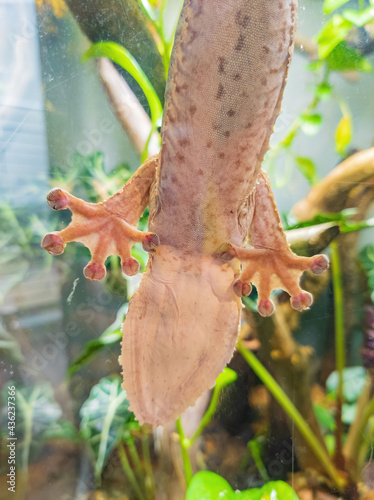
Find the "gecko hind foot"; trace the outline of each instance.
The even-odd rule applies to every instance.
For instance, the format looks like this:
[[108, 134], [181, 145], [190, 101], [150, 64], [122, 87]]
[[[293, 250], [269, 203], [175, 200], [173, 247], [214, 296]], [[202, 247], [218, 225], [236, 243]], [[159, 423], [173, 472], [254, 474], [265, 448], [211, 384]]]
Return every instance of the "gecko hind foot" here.
[[226, 244], [220, 248], [221, 259], [225, 261], [237, 258], [242, 262], [242, 270], [239, 278], [234, 281], [233, 286], [235, 293], [240, 296], [246, 296], [250, 294], [252, 289], [251, 283], [256, 286], [258, 293], [258, 303], [257, 307], [259, 314], [265, 317], [271, 315], [274, 311], [275, 307], [270, 295], [273, 290], [281, 288], [289, 293], [291, 305], [295, 310], [302, 311], [309, 308], [313, 302], [312, 294], [301, 289], [299, 283], [303, 271], [309, 270], [317, 275], [323, 273], [329, 266], [328, 258], [324, 255], [318, 255], [311, 257], [301, 257], [293, 254], [289, 248], [280, 251], [269, 249], [247, 248], [241, 248]]
[[140, 266], [138, 261], [131, 256], [131, 248], [137, 242], [141, 242], [144, 250], [153, 254], [159, 244], [159, 237], [153, 233], [140, 231], [134, 226], [127, 222], [124, 217], [107, 208], [105, 202], [95, 204], [86, 202], [79, 198], [75, 197], [61, 188], [54, 188], [47, 194], [47, 201], [50, 207], [54, 210], [70, 209], [72, 213], [72, 219], [68, 227], [61, 231], [46, 234], [41, 243], [41, 247], [53, 255], [61, 255], [67, 243], [74, 241], [83, 243], [91, 252], [91, 260], [84, 269], [84, 275], [87, 279], [98, 281], [104, 279], [106, 273], [105, 262], [107, 257], [111, 255], [120, 255], [122, 269], [125, 274], [132, 276], [138, 273]]

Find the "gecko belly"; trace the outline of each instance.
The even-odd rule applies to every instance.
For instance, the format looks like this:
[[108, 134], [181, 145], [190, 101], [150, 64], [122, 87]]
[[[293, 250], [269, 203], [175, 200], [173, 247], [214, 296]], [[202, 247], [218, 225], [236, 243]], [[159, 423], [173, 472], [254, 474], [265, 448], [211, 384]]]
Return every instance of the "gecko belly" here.
[[214, 258], [196, 254], [188, 254], [162, 245], [151, 260], [137, 292], [134, 296], [124, 325], [121, 361], [124, 380], [123, 387], [127, 392], [131, 409], [140, 423], [148, 423], [156, 426], [174, 419], [189, 406], [193, 405], [202, 392], [213, 385], [216, 378], [231, 358], [237, 340], [241, 306], [240, 300], [235, 294], [232, 287], [235, 271], [232, 265], [219, 263]]

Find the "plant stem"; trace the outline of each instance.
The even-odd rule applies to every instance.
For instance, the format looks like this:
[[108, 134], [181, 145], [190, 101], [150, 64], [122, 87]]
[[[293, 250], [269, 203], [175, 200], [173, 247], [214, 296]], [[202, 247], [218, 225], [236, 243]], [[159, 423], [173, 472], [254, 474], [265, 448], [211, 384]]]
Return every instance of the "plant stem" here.
[[176, 421], [176, 425], [177, 431], [179, 435], [182, 455], [183, 464], [184, 466], [185, 476], [187, 487], [192, 477], [192, 468], [190, 458], [188, 453], [188, 449], [192, 443], [185, 436], [180, 416]]
[[350, 427], [344, 449], [344, 454], [348, 462], [348, 465], [354, 467], [353, 475], [356, 476], [359, 474], [358, 463], [359, 452], [363, 441], [363, 436], [369, 420], [374, 413], [374, 397], [372, 394], [373, 384], [371, 376], [369, 375], [358, 401], [356, 416], [354, 421]]
[[270, 480], [265, 466], [263, 462], [261, 457], [261, 453], [257, 441], [254, 439], [249, 441], [247, 445], [251, 453], [254, 460], [256, 466], [264, 482], [269, 482]]
[[138, 483], [129, 462], [127, 456], [124, 446], [122, 442], [120, 442], [117, 447], [122, 467], [129, 480], [132, 487], [137, 496], [141, 500], [145, 499], [142, 493]]
[[138, 479], [143, 477], [143, 471], [142, 466], [133, 438], [130, 438], [125, 440], [125, 442], [129, 451]]
[[252, 369], [265, 385], [269, 391], [282, 407], [287, 414], [292, 419], [307, 443], [320, 461], [325, 470], [334, 482], [338, 489], [342, 491], [346, 483], [344, 479], [340, 476], [338, 471], [333, 464], [322, 446], [316, 438], [300, 413], [275, 380], [252, 352], [245, 349], [239, 340], [237, 344], [237, 349], [242, 355]]
[[330, 245], [331, 250], [332, 272], [332, 276], [334, 296], [334, 310], [335, 332], [336, 369], [338, 374], [338, 383], [336, 397], [336, 435], [336, 446], [335, 457], [338, 463], [344, 462], [342, 447], [343, 423], [342, 424], [343, 389], [343, 375], [345, 364], [345, 343], [344, 320], [343, 287], [342, 289], [340, 258], [338, 245], [336, 241], [332, 241]]
[[149, 438], [147, 434], [142, 436], [142, 444], [143, 458], [147, 475], [147, 486], [149, 485], [150, 494], [150, 498], [154, 498], [155, 494], [155, 484], [153, 471], [150, 453], [150, 449]]
[[219, 389], [216, 384], [214, 388], [213, 395], [211, 401], [207, 410], [200, 422], [197, 429], [192, 436], [188, 441], [189, 442], [188, 447], [190, 447], [201, 434], [212, 418], [216, 410], [218, 404], [220, 392], [220, 387]]

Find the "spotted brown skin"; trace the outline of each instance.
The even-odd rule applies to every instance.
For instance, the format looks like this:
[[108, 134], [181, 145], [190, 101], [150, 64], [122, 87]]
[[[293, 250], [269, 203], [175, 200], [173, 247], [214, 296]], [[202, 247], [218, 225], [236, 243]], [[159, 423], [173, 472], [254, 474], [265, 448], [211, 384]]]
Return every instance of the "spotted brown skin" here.
[[[259, 294], [258, 311], [265, 317], [275, 310], [269, 294], [277, 287], [289, 291], [292, 307], [301, 311], [311, 306], [312, 296], [299, 287], [300, 274], [308, 268], [318, 274], [327, 268], [328, 262], [324, 256], [309, 258], [295, 256], [288, 246], [267, 177], [260, 169], [280, 106], [291, 57], [296, 18], [296, 0], [185, 0], [176, 36], [167, 86], [160, 158], [154, 158], [141, 168], [119, 193], [97, 207], [71, 198], [65, 193], [50, 196], [53, 208], [71, 208], [74, 222], [65, 231], [45, 236], [44, 245], [49, 252], [62, 253], [66, 231], [69, 240], [76, 239], [91, 247], [93, 255], [89, 269], [85, 273], [90, 280], [102, 278], [105, 270], [103, 258], [109, 251], [121, 255], [124, 268], [130, 274], [138, 270], [129, 253], [133, 241], [142, 241], [144, 248], [152, 252], [138, 291], [132, 299], [123, 329], [121, 364], [123, 368], [124, 384], [132, 409], [140, 423], [149, 423], [156, 426], [174, 419], [212, 385], [231, 357], [237, 340], [242, 295], [248, 295], [254, 283]], [[148, 202], [150, 208], [149, 233], [143, 235], [133, 227]], [[116, 224], [122, 237], [118, 239]], [[90, 225], [94, 234], [86, 231]], [[115, 246], [109, 242], [117, 238]]]

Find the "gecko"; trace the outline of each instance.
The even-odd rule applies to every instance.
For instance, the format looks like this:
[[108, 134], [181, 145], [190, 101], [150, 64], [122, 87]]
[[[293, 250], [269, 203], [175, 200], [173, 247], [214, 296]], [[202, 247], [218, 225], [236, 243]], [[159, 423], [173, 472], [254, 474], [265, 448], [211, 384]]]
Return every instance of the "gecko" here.
[[[292, 307], [301, 312], [312, 305], [312, 295], [300, 288], [300, 276], [307, 269], [318, 275], [328, 268], [327, 256], [300, 257], [293, 254], [286, 239], [267, 175], [260, 169], [279, 112], [292, 54], [297, 12], [297, 0], [185, 0], [177, 28], [166, 89], [160, 154], [149, 158], [134, 174], [121, 190], [103, 202], [96, 204], [88, 203], [59, 188], [53, 189], [46, 197], [53, 210], [71, 209], [73, 219], [67, 228], [44, 236], [41, 246], [53, 255], [61, 255], [67, 242], [78, 241], [90, 248], [91, 258], [83, 273], [90, 280], [102, 280], [106, 275], [105, 260], [110, 255], [119, 255], [123, 272], [130, 276], [139, 272], [139, 263], [131, 255], [131, 248], [138, 241], [149, 254], [149, 260], [137, 291], [132, 298], [124, 325], [120, 360], [123, 370], [123, 389], [127, 391], [130, 407], [140, 424], [147, 423], [155, 427], [175, 419], [207, 389], [213, 386], [216, 378], [232, 357], [238, 336], [243, 296], [248, 296], [255, 284], [258, 295], [257, 312], [265, 317], [274, 313], [271, 291], [281, 288], [289, 293]], [[148, 231], [142, 232], [135, 227], [147, 205], [150, 210]]]

